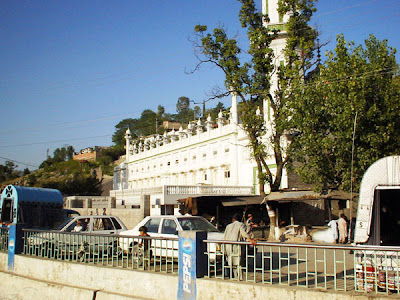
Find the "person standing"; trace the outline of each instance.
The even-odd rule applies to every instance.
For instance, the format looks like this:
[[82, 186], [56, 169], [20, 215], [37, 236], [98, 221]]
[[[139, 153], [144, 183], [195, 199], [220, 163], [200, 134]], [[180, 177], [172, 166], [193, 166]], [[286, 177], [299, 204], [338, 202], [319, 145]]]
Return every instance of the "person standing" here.
[[328, 225], [330, 228], [329, 233], [330, 231], [332, 241], [329, 242], [336, 243], [338, 238], [338, 234], [337, 225], [338, 225], [336, 220], [331, 220], [328, 224]]
[[344, 244], [346, 241], [348, 234], [348, 228], [347, 224], [346, 217], [342, 212], [338, 221], [339, 239], [339, 243]]
[[[227, 226], [224, 233], [224, 240], [231, 241], [242, 241], [246, 239], [254, 246], [256, 243], [256, 241], [250, 237], [246, 230], [246, 226], [240, 221], [240, 216], [236, 213], [232, 218], [232, 223]], [[242, 273], [241, 268], [242, 266], [241, 245], [235, 244], [225, 244], [225, 253], [227, 257], [228, 264], [233, 270], [233, 278], [237, 278], [242, 281]]]
[[[150, 244], [151, 240], [149, 239], [140, 239], [138, 245], [136, 246], [135, 253], [138, 259], [138, 266], [143, 266], [144, 270], [145, 268], [146, 270], [150, 263], [149, 258], [150, 260]], [[150, 236], [147, 232], [149, 231], [148, 230], [146, 226], [141, 226], [139, 229], [139, 236], [144, 237], [150, 237]]]
[[253, 238], [254, 238], [253, 228], [258, 226], [254, 223], [253, 219], [253, 215], [252, 214], [248, 214], [248, 217], [246, 221], [246, 231], [252, 239]]

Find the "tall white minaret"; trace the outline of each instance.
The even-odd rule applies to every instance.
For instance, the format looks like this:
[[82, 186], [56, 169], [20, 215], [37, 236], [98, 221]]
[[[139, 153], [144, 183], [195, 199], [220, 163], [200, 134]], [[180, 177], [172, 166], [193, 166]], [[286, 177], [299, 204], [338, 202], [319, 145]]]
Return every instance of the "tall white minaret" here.
[[125, 133], [126, 144], [125, 148], [126, 146], [126, 162], [129, 162], [130, 158], [130, 152], [131, 142], [131, 138], [132, 138], [130, 129], [128, 128]]
[[[286, 40], [287, 34], [285, 25], [289, 18], [289, 15], [280, 15], [278, 12], [278, 4], [279, 0], [262, 0], [262, 10], [263, 14], [267, 14], [269, 18], [270, 22], [264, 25], [270, 27], [280, 30], [278, 37], [272, 41], [270, 46], [274, 52], [274, 63], [276, 69], [271, 76], [271, 82], [270, 93], [272, 97], [275, 97], [275, 93], [277, 89], [277, 84], [278, 80], [277, 75], [277, 69], [280, 65], [285, 64], [284, 52], [283, 52], [286, 45]], [[267, 124], [271, 124], [272, 118], [272, 111], [270, 110], [269, 103], [268, 99], [266, 99], [263, 106], [264, 112], [264, 118]]]
[[238, 124], [238, 109], [237, 96], [235, 92], [231, 91], [232, 99], [232, 103], [230, 111], [231, 115], [230, 117], [231, 119], [231, 123], [232, 123], [236, 125]]

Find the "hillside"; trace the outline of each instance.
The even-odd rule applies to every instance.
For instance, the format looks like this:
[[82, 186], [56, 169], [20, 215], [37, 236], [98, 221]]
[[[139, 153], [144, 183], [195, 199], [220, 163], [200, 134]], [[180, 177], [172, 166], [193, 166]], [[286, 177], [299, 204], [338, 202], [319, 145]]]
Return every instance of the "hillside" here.
[[[12, 180], [5, 181], [1, 183], [2, 188], [7, 185], [11, 184], [23, 186], [52, 188], [59, 189], [63, 195], [67, 196], [74, 195], [109, 195], [109, 190], [112, 189], [112, 177], [111, 173], [114, 165], [118, 163], [118, 161], [113, 162], [108, 166], [105, 167], [97, 163], [85, 162], [84, 163], [73, 160], [55, 163], [37, 170], [27, 175], [22, 176]], [[102, 171], [106, 168], [107, 172]]]

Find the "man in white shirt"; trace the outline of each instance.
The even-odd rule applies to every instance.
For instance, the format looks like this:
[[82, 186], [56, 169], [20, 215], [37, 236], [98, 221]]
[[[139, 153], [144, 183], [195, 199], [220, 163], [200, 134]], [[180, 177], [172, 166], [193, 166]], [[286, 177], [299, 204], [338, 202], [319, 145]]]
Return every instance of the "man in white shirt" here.
[[75, 232], [79, 232], [83, 231], [83, 227], [82, 222], [81, 220], [78, 220], [77, 223], [72, 231]]

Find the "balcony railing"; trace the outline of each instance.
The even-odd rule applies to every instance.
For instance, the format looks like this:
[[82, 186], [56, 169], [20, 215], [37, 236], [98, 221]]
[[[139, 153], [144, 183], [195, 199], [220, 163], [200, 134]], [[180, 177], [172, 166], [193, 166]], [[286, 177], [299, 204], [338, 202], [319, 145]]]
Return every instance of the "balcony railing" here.
[[165, 195], [203, 195], [207, 196], [228, 195], [240, 195], [245, 196], [252, 195], [254, 194], [253, 190], [255, 189], [251, 186], [217, 186], [195, 185], [191, 186], [175, 185], [166, 185], [165, 188]]

